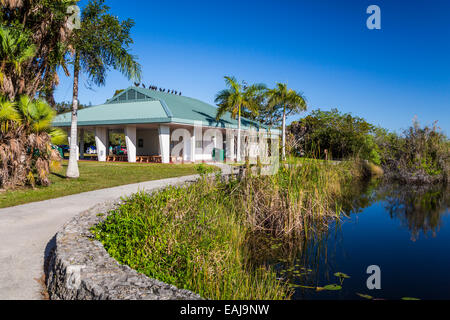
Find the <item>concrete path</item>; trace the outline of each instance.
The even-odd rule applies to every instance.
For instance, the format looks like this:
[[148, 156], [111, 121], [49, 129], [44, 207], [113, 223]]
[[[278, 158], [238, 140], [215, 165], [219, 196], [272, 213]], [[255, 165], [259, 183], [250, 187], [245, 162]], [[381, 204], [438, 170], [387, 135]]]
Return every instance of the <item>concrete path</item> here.
[[76, 215], [102, 202], [113, 201], [121, 197], [133, 194], [141, 190], [149, 191], [169, 185], [180, 184], [197, 179], [198, 176], [189, 176], [185, 177], [174, 178], [135, 184], [100, 190], [39, 202], [32, 203], [10, 208], [0, 209], [0, 300], [18, 300], [41, 299], [42, 286], [35, 280], [41, 278], [43, 273], [44, 254], [49, 250], [51, 245], [50, 241], [62, 226]]

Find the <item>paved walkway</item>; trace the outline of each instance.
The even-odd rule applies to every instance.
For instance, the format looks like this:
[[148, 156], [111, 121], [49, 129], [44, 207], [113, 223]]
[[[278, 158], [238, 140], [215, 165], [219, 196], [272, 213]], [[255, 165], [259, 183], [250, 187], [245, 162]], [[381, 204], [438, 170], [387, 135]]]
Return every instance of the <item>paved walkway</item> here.
[[44, 255], [51, 245], [50, 241], [62, 226], [76, 215], [102, 202], [113, 201], [123, 196], [127, 196], [142, 190], [149, 191], [169, 185], [179, 184], [195, 180], [198, 176], [188, 176], [186, 177], [174, 178], [135, 184], [100, 190], [39, 202], [4, 209], [0, 209], [0, 300], [12, 299], [17, 300], [42, 299], [41, 293], [42, 287], [36, 279], [42, 278], [43, 273]]

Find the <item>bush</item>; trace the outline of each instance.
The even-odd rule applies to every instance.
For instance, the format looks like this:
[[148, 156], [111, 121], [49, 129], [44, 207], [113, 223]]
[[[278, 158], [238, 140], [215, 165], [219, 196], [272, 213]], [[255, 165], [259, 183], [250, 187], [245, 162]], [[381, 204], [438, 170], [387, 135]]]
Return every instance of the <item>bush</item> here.
[[17, 102], [12, 102], [0, 96], [0, 187], [8, 189], [26, 185], [28, 184], [34, 187], [37, 184], [45, 186], [50, 184], [49, 177], [51, 163], [61, 160], [59, 153], [52, 146], [52, 142], [56, 143], [60, 142], [66, 138], [65, 133], [60, 130], [50, 128], [55, 113], [47, 103], [41, 100], [33, 100], [26, 96], [22, 96]]
[[416, 120], [413, 125], [401, 135], [379, 131], [377, 139], [377, 142], [381, 151], [381, 162], [388, 176], [393, 179], [408, 183], [421, 183], [448, 182], [450, 174], [450, 141], [440, 130], [435, 123], [432, 127], [426, 126], [422, 128]]
[[378, 146], [375, 142], [375, 132], [376, 128], [362, 118], [353, 116], [349, 114], [342, 114], [336, 109], [329, 111], [321, 111], [320, 109], [314, 111], [308, 116], [302, 119], [297, 122], [293, 122], [288, 128], [288, 134], [294, 154], [310, 157], [329, 158], [342, 160], [357, 157], [370, 161], [376, 164], [380, 164], [380, 158]]

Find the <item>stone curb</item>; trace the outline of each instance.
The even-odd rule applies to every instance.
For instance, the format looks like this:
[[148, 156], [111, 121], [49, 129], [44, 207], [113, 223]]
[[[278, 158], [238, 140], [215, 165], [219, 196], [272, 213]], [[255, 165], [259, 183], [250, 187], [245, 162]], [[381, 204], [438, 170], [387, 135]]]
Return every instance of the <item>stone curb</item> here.
[[46, 269], [46, 284], [50, 299], [55, 300], [198, 300], [202, 299], [199, 295], [187, 290], [182, 290], [170, 285], [143, 275], [128, 267], [120, 264], [110, 256], [99, 241], [95, 240], [89, 229], [94, 226], [106, 220], [111, 210], [123, 203], [120, 199], [119, 201], [99, 204], [92, 208], [82, 213], [66, 224], [56, 236], [56, 244], [49, 256]]

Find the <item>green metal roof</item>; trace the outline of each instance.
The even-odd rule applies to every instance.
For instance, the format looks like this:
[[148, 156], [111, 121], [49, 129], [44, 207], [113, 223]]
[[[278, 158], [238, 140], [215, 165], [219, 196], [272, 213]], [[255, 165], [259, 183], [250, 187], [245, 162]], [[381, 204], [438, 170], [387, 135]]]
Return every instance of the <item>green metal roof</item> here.
[[[203, 126], [207, 126], [223, 128], [238, 128], [238, 122], [234, 118], [233, 120], [230, 113], [225, 114], [219, 122], [215, 120], [217, 108], [199, 100], [187, 97], [153, 90], [134, 87], [130, 87], [123, 92], [115, 96], [104, 104], [79, 110], [78, 115], [78, 126], [128, 124], [165, 123], [173, 123], [193, 125], [197, 121], [201, 121]], [[56, 117], [53, 123], [54, 127], [67, 127], [71, 125], [71, 113], [66, 113]], [[264, 127], [253, 121], [243, 118], [241, 124], [243, 129], [247, 129], [251, 127]]]

